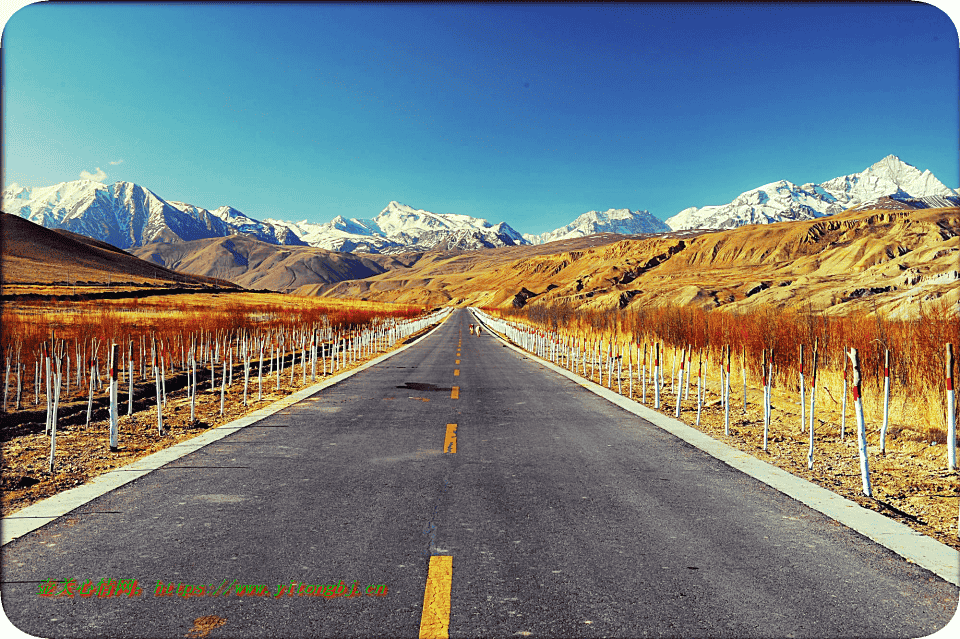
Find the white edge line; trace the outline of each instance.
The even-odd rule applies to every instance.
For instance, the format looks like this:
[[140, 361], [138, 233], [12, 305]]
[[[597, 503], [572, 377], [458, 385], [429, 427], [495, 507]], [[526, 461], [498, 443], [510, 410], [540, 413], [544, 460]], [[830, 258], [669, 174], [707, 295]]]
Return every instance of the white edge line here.
[[708, 454], [863, 535], [908, 560], [936, 574], [949, 583], [960, 586], [960, 553], [952, 548], [905, 525], [869, 509], [864, 508], [855, 502], [730, 446], [676, 419], [667, 416], [590, 381], [518, 347], [495, 331], [488, 329], [509, 347], [579, 384], [588, 390], [667, 431]]
[[[353, 369], [338, 374], [326, 380], [295, 392], [264, 407], [230, 422], [220, 425], [192, 438], [151, 454], [136, 461], [93, 478], [90, 482], [62, 492], [40, 501], [0, 520], [0, 546], [33, 531], [91, 501], [96, 498], [154, 471], [165, 465], [280, 411], [381, 362], [413, 346], [417, 342], [412, 342], [371, 360]], [[416, 340], [426, 338], [440, 327], [450, 314], [446, 314], [436, 326]]]

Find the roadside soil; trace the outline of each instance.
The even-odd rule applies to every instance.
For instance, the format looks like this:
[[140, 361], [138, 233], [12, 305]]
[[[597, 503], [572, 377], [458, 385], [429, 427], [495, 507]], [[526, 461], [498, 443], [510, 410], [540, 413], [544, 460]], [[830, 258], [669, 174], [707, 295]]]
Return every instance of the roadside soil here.
[[[251, 373], [246, 407], [243, 403], [243, 367], [235, 367], [231, 386], [224, 392], [224, 408], [221, 416], [220, 384], [221, 364], [217, 368], [217, 388], [211, 391], [209, 371], [198, 371], [199, 387], [195, 407], [195, 420], [190, 422], [190, 402], [186, 388], [166, 393], [166, 404], [162, 409], [164, 436], [158, 433], [156, 402], [136, 401], [134, 413], [128, 416], [125, 381], [121, 381], [119, 393], [118, 451], [110, 451], [108, 410], [96, 410], [89, 426], [85, 424], [86, 391], [72, 393], [69, 398], [61, 397], [61, 404], [80, 401], [84, 406], [82, 423], [57, 426], [55, 467], [53, 473], [49, 472], [50, 438], [44, 431], [45, 413], [40, 413], [39, 422], [22, 422], [14, 412], [0, 420], [0, 489], [0, 510], [4, 517], [58, 493], [84, 483], [102, 474], [129, 464], [141, 458], [262, 408], [310, 385], [357, 367], [384, 353], [379, 352], [322, 376], [318, 362], [316, 382], [311, 382], [308, 362], [307, 383], [303, 383], [303, 369], [298, 356], [292, 385], [288, 357], [277, 388], [277, 374], [264, 375], [262, 400], [258, 401], [258, 378]], [[412, 341], [431, 330], [431, 326], [395, 345], [392, 350]], [[33, 411], [34, 392], [32, 387], [23, 391]], [[95, 393], [94, 398], [106, 397], [107, 383], [102, 391]], [[40, 409], [46, 402], [41, 395]]]

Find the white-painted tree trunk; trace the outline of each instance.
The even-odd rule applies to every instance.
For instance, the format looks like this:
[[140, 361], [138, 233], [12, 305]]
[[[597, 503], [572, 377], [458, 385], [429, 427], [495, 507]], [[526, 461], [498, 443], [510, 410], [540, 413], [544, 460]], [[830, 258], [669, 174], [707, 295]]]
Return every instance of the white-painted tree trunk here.
[[654, 357], [654, 405], [655, 409], [660, 409], [660, 388], [659, 371], [660, 365], [659, 361], [660, 351], [660, 345], [658, 341], [654, 346], [655, 350]]
[[813, 356], [812, 373], [810, 394], [809, 429], [808, 469], [813, 469], [814, 446], [815, 412], [816, 382], [818, 356], [817, 350], [815, 346]]
[[109, 406], [110, 426], [109, 445], [112, 452], [118, 450], [118, 414], [117, 397], [118, 381], [117, 377], [119, 354], [119, 344], [113, 343], [111, 347], [111, 360], [109, 363], [110, 378], [109, 376]]
[[803, 432], [806, 426], [805, 409], [805, 394], [804, 371], [803, 345], [799, 344], [799, 371], [800, 393], [800, 432]]
[[[682, 391], [682, 387], [679, 387], [676, 396], [676, 401], [675, 416], [680, 417], [681, 401], [683, 393]], [[684, 355], [681, 351], [680, 360], [680, 368], [679, 372], [680, 378], [682, 383], [684, 369]]]
[[956, 416], [955, 393], [953, 380], [954, 356], [952, 343], [946, 343], [946, 350], [946, 416], [948, 440], [948, 470], [957, 470], [956, 447]]
[[726, 345], [726, 355], [723, 394], [725, 400], [724, 403], [724, 419], [725, 435], [729, 436], [730, 432], [730, 360], [731, 356], [730, 351], [730, 346]]
[[861, 394], [861, 373], [856, 349], [851, 348], [848, 356], [851, 360], [853, 372], [853, 382], [852, 386], [858, 431], [858, 445], [863, 493], [867, 496], [872, 496], [872, 491], [870, 483], [868, 454], [865, 424]]
[[890, 377], [889, 360], [889, 349], [885, 349], [884, 374], [884, 398], [883, 419], [880, 438], [880, 450], [881, 454], [885, 454], [885, 443], [889, 420]]
[[52, 474], [55, 468], [56, 440], [56, 435], [57, 417], [60, 393], [60, 384], [61, 380], [60, 365], [60, 361], [57, 357], [56, 384], [55, 396], [53, 402], [53, 411], [51, 425], [51, 444], [48, 468], [48, 471]]

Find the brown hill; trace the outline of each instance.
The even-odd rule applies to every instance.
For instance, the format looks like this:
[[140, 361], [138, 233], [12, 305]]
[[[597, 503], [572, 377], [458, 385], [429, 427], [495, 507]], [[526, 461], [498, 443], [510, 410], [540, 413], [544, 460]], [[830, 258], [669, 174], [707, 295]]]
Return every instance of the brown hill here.
[[225, 279], [247, 288], [266, 289], [287, 293], [302, 286], [317, 286], [381, 274], [392, 268], [401, 268], [417, 259], [418, 255], [406, 256], [358, 255], [310, 247], [273, 245], [245, 236], [233, 236], [172, 243], [153, 243], [129, 249], [131, 253], [143, 259], [185, 273]]
[[[308, 286], [297, 289], [295, 294], [365, 299], [434, 306], [450, 303], [494, 306], [513, 296], [522, 284], [516, 277], [501, 281], [501, 270], [512, 264], [520, 264], [532, 258], [552, 255], [560, 251], [583, 251], [622, 241], [625, 236], [611, 233], [603, 233], [534, 246], [512, 246], [472, 251], [431, 251], [420, 255], [416, 261], [373, 277], [326, 286]], [[677, 236], [685, 235], [690, 232], [680, 232]]]
[[0, 213], [0, 276], [4, 292], [12, 292], [12, 287], [22, 290], [24, 285], [48, 286], [56, 284], [111, 283], [127, 282], [154, 286], [173, 283], [190, 286], [234, 286], [229, 283], [212, 278], [187, 275], [141, 260], [109, 244], [67, 231], [47, 229], [15, 215]]
[[358, 281], [343, 283], [318, 292], [325, 295], [395, 301], [499, 306], [566, 302], [572, 305], [608, 309], [638, 305], [687, 304], [738, 311], [760, 306], [809, 308], [837, 314], [875, 308], [891, 316], [915, 317], [921, 302], [946, 303], [955, 313], [960, 292], [960, 208], [941, 209], [851, 211], [821, 219], [746, 226], [731, 230], [687, 234], [675, 233], [572, 250], [561, 243], [477, 252], [469, 255], [421, 260], [410, 266]]

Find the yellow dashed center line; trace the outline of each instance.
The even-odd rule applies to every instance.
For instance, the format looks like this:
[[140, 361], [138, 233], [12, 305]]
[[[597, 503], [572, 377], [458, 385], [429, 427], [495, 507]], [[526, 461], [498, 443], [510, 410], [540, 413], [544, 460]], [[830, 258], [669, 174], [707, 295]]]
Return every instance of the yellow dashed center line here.
[[459, 387], [457, 386], [453, 386], [452, 389], [451, 395], [451, 399], [458, 399], [459, 397]]
[[454, 374], [454, 376], [459, 376], [460, 372], [459, 369], [455, 369]]
[[460, 364], [460, 360], [458, 358], [456, 361], [455, 359], [455, 364], [459, 364], [458, 365]]
[[424, 598], [424, 602], [419, 634], [419, 639], [447, 639], [449, 635], [449, 623], [451, 603], [452, 563], [452, 556], [431, 556], [429, 566]]
[[456, 436], [457, 424], [447, 424], [446, 432], [443, 449], [444, 453], [456, 453]]

